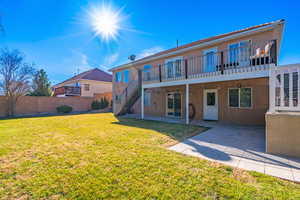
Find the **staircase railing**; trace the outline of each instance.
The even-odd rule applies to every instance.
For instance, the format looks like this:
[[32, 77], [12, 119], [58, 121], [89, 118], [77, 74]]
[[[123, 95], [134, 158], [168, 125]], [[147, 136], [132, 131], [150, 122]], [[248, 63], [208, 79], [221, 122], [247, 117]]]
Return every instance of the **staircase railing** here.
[[135, 92], [138, 90], [139, 86], [139, 81], [137, 80], [133, 80], [129, 82], [128, 85], [123, 91], [120, 95], [118, 95], [118, 108], [117, 114], [121, 114], [120, 113], [123, 109], [126, 104]]

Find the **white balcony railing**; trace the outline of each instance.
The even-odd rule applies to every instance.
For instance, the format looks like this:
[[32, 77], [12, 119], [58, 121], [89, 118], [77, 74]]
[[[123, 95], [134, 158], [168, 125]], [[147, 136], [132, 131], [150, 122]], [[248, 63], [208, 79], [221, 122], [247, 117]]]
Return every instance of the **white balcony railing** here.
[[270, 95], [270, 111], [296, 111], [300, 112], [300, 77], [299, 79], [300, 71], [300, 64], [289, 65], [276, 67], [270, 69], [269, 89]]

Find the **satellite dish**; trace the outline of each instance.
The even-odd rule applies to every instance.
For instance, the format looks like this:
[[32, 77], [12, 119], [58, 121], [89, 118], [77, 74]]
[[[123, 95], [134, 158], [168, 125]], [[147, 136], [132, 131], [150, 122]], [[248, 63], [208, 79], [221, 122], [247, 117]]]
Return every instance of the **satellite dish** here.
[[129, 56], [128, 59], [132, 61], [134, 61], [136, 59], [136, 55], [133, 54]]

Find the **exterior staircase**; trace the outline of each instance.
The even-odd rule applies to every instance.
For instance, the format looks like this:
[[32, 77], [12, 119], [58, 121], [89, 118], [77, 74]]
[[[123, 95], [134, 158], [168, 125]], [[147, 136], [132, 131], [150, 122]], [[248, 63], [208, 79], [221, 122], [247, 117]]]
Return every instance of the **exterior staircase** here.
[[128, 112], [129, 114], [132, 107], [137, 101], [140, 98], [141, 94], [141, 85], [138, 83], [140, 82], [135, 80], [131, 82], [130, 82], [119, 97], [118, 107], [118, 111], [116, 112], [115, 112], [118, 116], [127, 114]]

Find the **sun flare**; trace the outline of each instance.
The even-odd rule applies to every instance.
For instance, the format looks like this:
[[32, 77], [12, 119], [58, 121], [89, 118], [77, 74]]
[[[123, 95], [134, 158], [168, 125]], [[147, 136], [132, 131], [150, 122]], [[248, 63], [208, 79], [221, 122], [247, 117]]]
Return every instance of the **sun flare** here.
[[118, 36], [121, 25], [122, 18], [121, 14], [121, 10], [115, 10], [109, 5], [103, 5], [99, 7], [93, 7], [88, 11], [90, 24], [95, 35], [100, 37], [104, 40], [107, 41], [111, 39], [116, 39], [117, 35]]

